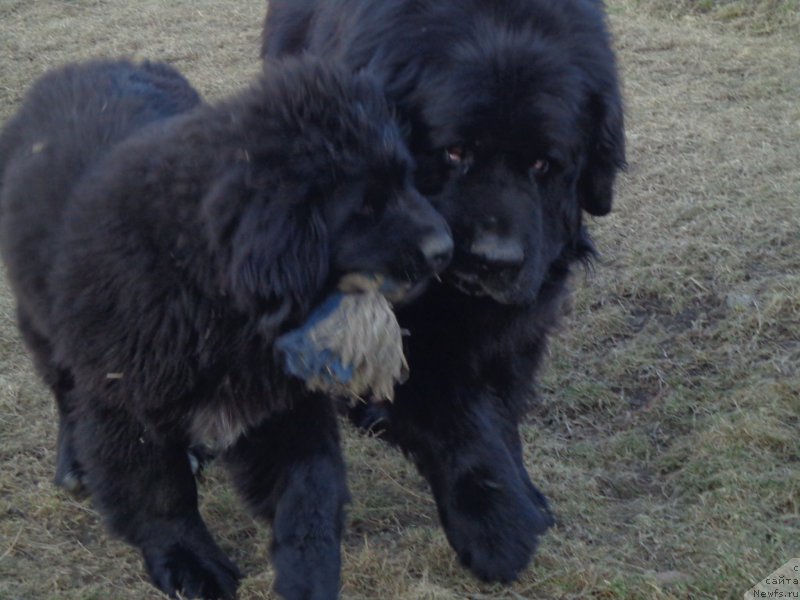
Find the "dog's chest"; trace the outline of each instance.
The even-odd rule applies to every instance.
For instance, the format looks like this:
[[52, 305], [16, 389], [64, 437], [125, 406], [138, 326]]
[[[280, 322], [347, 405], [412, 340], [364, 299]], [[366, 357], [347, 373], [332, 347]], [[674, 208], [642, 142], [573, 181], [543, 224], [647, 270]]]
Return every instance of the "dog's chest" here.
[[190, 411], [187, 425], [189, 436], [193, 444], [200, 444], [215, 452], [223, 451], [233, 445], [246, 432], [256, 427], [268, 418], [273, 412], [287, 408], [286, 394], [281, 392], [275, 381], [275, 366], [266, 361], [261, 364], [246, 364], [250, 361], [243, 361], [238, 367], [222, 377], [216, 385], [206, 391], [201, 402]]

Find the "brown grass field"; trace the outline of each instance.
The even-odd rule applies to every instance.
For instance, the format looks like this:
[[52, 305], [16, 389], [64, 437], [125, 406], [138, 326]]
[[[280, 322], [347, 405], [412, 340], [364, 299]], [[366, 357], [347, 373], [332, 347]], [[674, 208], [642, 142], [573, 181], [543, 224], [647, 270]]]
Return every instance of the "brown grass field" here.
[[[574, 308], [553, 344], [542, 385], [542, 401], [524, 428], [529, 468], [559, 514], [560, 524], [545, 537], [533, 566], [512, 587], [482, 585], [459, 567], [440, 529], [426, 484], [396, 451], [348, 430], [345, 437], [352, 500], [345, 543], [342, 598], [380, 600], [658, 599], [741, 598], [750, 586], [800, 552], [800, 26], [798, 0], [608, 0], [627, 94], [630, 170], [622, 177], [615, 213], [590, 224], [603, 255], [593, 272], [576, 276]], [[91, 505], [71, 499], [52, 487], [56, 415], [51, 397], [37, 379], [15, 329], [13, 300], [0, 280], [0, 600], [157, 598], [136, 552], [107, 536]], [[56, 64], [94, 56], [129, 55], [166, 60], [181, 68], [208, 98], [217, 98], [247, 82], [258, 69], [257, 46], [264, 5], [261, 0], [0, 0], [0, 122], [12, 114], [32, 80]], [[202, 509], [214, 534], [246, 574], [239, 596], [245, 600], [272, 598], [267, 529], [246, 515], [219, 468], [213, 466], [201, 489]]]

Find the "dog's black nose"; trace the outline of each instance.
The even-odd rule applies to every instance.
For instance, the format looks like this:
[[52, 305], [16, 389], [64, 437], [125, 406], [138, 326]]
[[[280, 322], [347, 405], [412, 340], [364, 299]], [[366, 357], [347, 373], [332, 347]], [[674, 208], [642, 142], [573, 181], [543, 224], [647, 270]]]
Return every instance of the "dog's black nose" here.
[[445, 233], [433, 234], [424, 239], [420, 245], [420, 249], [425, 258], [429, 267], [436, 272], [440, 272], [449, 264], [453, 254], [454, 245], [451, 236]]
[[469, 250], [471, 255], [484, 266], [494, 269], [511, 269], [520, 268], [524, 261], [524, 250], [519, 240], [491, 232], [485, 232], [475, 238]]

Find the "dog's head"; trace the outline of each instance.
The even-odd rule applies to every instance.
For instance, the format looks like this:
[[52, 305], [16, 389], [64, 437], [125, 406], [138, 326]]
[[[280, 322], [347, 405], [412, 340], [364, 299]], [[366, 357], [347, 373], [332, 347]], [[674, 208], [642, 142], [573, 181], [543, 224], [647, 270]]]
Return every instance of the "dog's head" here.
[[453, 247], [448, 224], [413, 187], [413, 163], [379, 86], [366, 74], [353, 75], [335, 65], [306, 58], [288, 60], [282, 64], [266, 63], [264, 78], [247, 94], [222, 107], [235, 125], [231, 152], [234, 156], [204, 199], [204, 213], [213, 246], [221, 257], [229, 289], [238, 305], [274, 316], [277, 321], [306, 311], [346, 274], [380, 275], [397, 300], [449, 264]]
[[567, 2], [575, 11], [549, 6], [554, 15], [540, 9], [533, 17], [528, 8], [515, 15], [492, 14], [489, 6], [440, 19], [441, 32], [434, 27], [411, 52], [425, 55], [410, 68], [398, 69], [388, 87], [411, 125], [411, 146], [418, 164], [415, 183], [445, 217], [451, 228], [457, 249], [447, 278], [465, 293], [488, 296], [502, 303], [526, 303], [533, 300], [556, 263], [567, 262], [590, 252], [591, 245], [582, 226], [582, 210], [597, 216], [610, 212], [615, 174], [625, 163], [623, 119], [615, 62], [598, 6], [584, 2]]

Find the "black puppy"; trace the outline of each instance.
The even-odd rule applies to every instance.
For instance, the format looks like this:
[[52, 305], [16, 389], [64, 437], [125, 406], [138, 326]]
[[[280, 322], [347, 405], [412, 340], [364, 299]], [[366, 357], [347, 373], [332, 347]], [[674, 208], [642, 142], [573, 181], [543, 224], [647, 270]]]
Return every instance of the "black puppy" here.
[[355, 70], [367, 65], [384, 78], [386, 93], [407, 125], [409, 142], [417, 163], [415, 183], [445, 217], [451, 227], [457, 250], [443, 286], [430, 288], [420, 300], [399, 313], [401, 324], [409, 330], [410, 378], [382, 414], [361, 406], [352, 417], [363, 426], [378, 427], [413, 458], [432, 488], [443, 526], [462, 563], [484, 580], [512, 581], [531, 559], [539, 536], [553, 521], [544, 497], [532, 484], [525, 469], [518, 426], [525, 413], [533, 376], [543, 356], [547, 336], [557, 322], [571, 265], [592, 256], [593, 247], [584, 228], [582, 211], [601, 216], [611, 209], [614, 178], [625, 162], [622, 106], [614, 56], [600, 0], [396, 0], [270, 0], [261, 50], [266, 57], [306, 52], [339, 58]]
[[[165, 64], [149, 62], [138, 64], [121, 61], [99, 61], [82, 66], [67, 66], [63, 70], [43, 77], [15, 118], [9, 121], [0, 137], [0, 192], [20, 186], [26, 195], [18, 198], [15, 219], [37, 219], [43, 208], [43, 199], [60, 204], [88, 168], [103, 157], [111, 147], [146, 125], [193, 109], [201, 103], [200, 95], [179, 72]], [[39, 372], [56, 392], [61, 417], [58, 438], [58, 461], [55, 478], [56, 484], [74, 493], [83, 493], [83, 474], [73, 452], [61, 390], [71, 387], [72, 382], [50, 364], [48, 342], [37, 335], [31, 324], [22, 318], [19, 323], [26, 340], [32, 348]], [[9, 254], [7, 264], [10, 280], [22, 282], [40, 276], [39, 269], [30, 269], [31, 265], [50, 262], [49, 249], [39, 237], [10, 226], [3, 233], [3, 246]], [[27, 161], [29, 166], [5, 170], [12, 159], [16, 165]], [[40, 137], [34, 141], [33, 124], [38, 122]], [[25, 287], [42, 285], [31, 281], [20, 284]], [[64, 119], [56, 128], [52, 124], [60, 117]], [[30, 146], [21, 155], [19, 150], [26, 145]], [[2, 186], [4, 174], [8, 180], [8, 185]], [[74, 114], [67, 111], [71, 107], [78, 109]], [[1, 212], [6, 202], [0, 202]]]
[[329, 293], [341, 276], [355, 272], [383, 275], [403, 288], [422, 282], [449, 261], [452, 244], [446, 223], [411, 186], [411, 161], [380, 90], [367, 75], [355, 76], [321, 60], [294, 60], [270, 65], [251, 88], [214, 106], [202, 105], [186, 81], [165, 65], [100, 62], [65, 67], [41, 78], [0, 136], [0, 231], [3, 255], [17, 301], [20, 328], [41, 374], [54, 391], [61, 414], [59, 483], [68, 486], [82, 480], [112, 531], [140, 549], [154, 583], [165, 592], [193, 597], [234, 597], [240, 573], [211, 537], [198, 512], [196, 488], [186, 449], [198, 443], [222, 452], [236, 484], [254, 513], [273, 524], [272, 552], [278, 593], [289, 599], [329, 599], [338, 596], [343, 506], [348, 497], [334, 410], [329, 399], [311, 393], [281, 372], [271, 346], [277, 335], [302, 323], [311, 308]]

